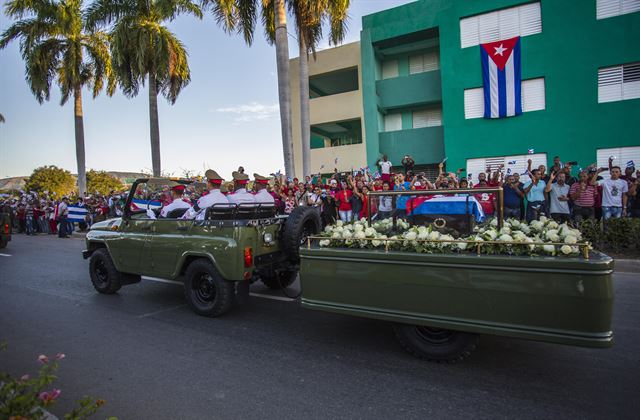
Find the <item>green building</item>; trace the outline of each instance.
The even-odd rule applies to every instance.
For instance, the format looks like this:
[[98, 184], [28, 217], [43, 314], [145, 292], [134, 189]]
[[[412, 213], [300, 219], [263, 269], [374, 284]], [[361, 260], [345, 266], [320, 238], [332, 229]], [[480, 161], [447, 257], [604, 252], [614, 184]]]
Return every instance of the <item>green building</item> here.
[[[550, 164], [556, 154], [564, 161], [577, 161], [580, 168], [595, 162], [604, 167], [609, 156], [615, 156], [615, 163], [623, 167], [632, 159], [640, 167], [640, 0], [543, 0], [531, 2], [508, 0], [420, 0], [409, 4], [363, 17], [363, 27], [360, 41], [361, 87], [364, 118], [362, 122], [367, 162], [371, 167], [382, 154], [387, 154], [394, 165], [399, 165], [405, 153], [412, 155], [418, 167], [431, 173], [444, 158], [449, 172], [464, 167], [475, 181], [480, 171], [503, 164], [513, 172], [523, 172], [530, 157], [537, 164]], [[483, 119], [482, 73], [479, 44], [506, 39], [521, 35], [522, 115], [497, 119]]]

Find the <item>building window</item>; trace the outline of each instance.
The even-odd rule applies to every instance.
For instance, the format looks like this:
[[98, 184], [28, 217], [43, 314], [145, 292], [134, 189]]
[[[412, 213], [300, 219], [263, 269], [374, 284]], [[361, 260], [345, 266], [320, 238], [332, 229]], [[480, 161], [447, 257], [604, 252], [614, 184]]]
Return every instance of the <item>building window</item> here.
[[517, 36], [526, 36], [536, 34], [542, 32], [541, 15], [540, 3], [536, 2], [469, 17], [460, 19], [461, 48], [465, 48], [485, 43], [497, 41], [510, 38]]
[[598, 102], [600, 103], [640, 98], [640, 62], [603, 68], [598, 69]]
[[382, 79], [386, 79], [398, 77], [399, 73], [398, 66], [398, 61], [396, 60], [386, 60], [382, 62]]
[[441, 108], [430, 108], [432, 109], [415, 110], [412, 114], [412, 119], [413, 121], [412, 126], [414, 129], [419, 128], [441, 126], [442, 124], [442, 115]]
[[597, 0], [596, 7], [596, 15], [597, 19], [602, 19], [640, 11], [640, 0]]
[[437, 50], [432, 52], [424, 53], [425, 54], [411, 55], [409, 58], [409, 73], [414, 74], [432, 71], [439, 69], [439, 56]]
[[402, 117], [401, 113], [395, 113], [391, 114], [386, 114], [384, 117], [384, 131], [386, 132], [393, 131], [397, 131], [402, 129]]
[[[523, 112], [527, 112], [540, 110], [544, 110], [546, 106], [545, 95], [545, 85], [544, 78], [537, 78], [535, 79], [523, 80], [521, 84], [522, 108]], [[464, 89], [464, 110], [466, 119], [479, 118], [483, 117], [484, 113], [484, 92], [482, 87], [478, 88], [468, 89]]]
[[516, 155], [468, 159], [467, 158], [466, 175], [475, 185], [479, 182], [478, 177], [479, 173], [486, 173], [488, 168], [492, 173], [501, 168], [505, 172], [505, 176], [517, 173], [520, 175], [520, 181], [524, 182], [530, 179], [525, 173], [528, 166], [528, 160], [532, 159], [532, 169], [537, 168], [541, 165], [547, 165], [547, 157], [546, 153], [536, 153], [538, 154]]
[[[611, 156], [613, 159], [612, 165], [621, 167], [623, 175], [626, 168], [630, 163], [637, 168], [640, 164], [640, 146], [597, 149], [597, 163], [598, 167], [608, 168], [608, 161]], [[600, 174], [606, 179], [610, 178], [609, 170]]]
[[328, 147], [335, 147], [362, 143], [362, 132], [360, 119], [335, 122], [311, 125], [311, 141], [313, 149]]

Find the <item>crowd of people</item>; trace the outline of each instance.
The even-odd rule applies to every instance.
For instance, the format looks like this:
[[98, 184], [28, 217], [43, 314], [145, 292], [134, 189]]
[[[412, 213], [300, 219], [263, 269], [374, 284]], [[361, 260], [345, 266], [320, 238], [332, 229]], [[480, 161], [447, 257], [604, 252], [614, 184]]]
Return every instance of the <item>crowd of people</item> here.
[[[177, 184], [163, 189], [154, 199], [160, 201], [160, 212], [147, 211], [150, 217], [204, 218], [204, 209], [215, 204], [273, 203], [281, 214], [288, 214], [299, 206], [317, 207], [324, 225], [332, 224], [339, 219], [346, 223], [368, 216], [370, 207], [374, 218], [405, 217], [410, 195], [392, 196], [380, 195], [370, 196], [370, 191], [466, 190], [458, 192], [452, 191], [442, 195], [473, 195], [487, 217], [495, 216], [499, 204], [496, 192], [485, 191], [474, 193], [473, 189], [503, 187], [504, 217], [531, 221], [544, 215], [560, 222], [578, 223], [585, 219], [604, 219], [627, 217], [640, 217], [640, 171], [636, 171], [633, 161], [629, 161], [623, 171], [610, 160], [607, 168], [592, 165], [574, 172], [574, 162], [563, 163], [557, 155], [548, 171], [544, 164], [533, 169], [531, 159], [524, 174], [506, 172], [503, 164], [479, 174], [475, 184], [463, 174], [463, 168], [454, 173], [445, 171], [444, 162], [440, 163], [438, 174], [430, 179], [424, 172], [414, 172], [414, 161], [408, 154], [402, 161], [403, 170], [394, 172], [394, 167], [385, 154], [377, 163], [377, 170], [373, 173], [366, 168], [356, 171], [341, 173], [336, 170], [329, 176], [316, 175], [290, 179], [278, 173], [266, 178], [255, 173], [252, 183], [242, 167], [233, 173], [233, 181], [227, 182], [214, 171], [210, 170], [205, 173], [205, 182], [199, 190], [193, 185]], [[95, 222], [122, 215], [128, 193], [123, 191], [113, 191], [108, 195], [95, 194], [82, 197], [62, 197], [58, 199], [47, 193], [21, 192], [16, 196], [6, 196], [0, 199], [0, 206], [8, 207], [13, 215], [15, 231], [29, 235], [40, 233], [67, 237], [77, 229], [82, 231]], [[82, 220], [69, 221], [69, 206], [86, 209]], [[606, 179], [599, 175], [608, 170], [611, 176]]]

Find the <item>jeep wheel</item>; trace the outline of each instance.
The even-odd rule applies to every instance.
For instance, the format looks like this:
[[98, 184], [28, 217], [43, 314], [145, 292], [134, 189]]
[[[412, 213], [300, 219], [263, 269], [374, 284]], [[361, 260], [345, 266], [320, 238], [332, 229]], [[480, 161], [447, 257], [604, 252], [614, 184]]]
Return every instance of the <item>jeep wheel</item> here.
[[273, 270], [266, 272], [260, 272], [259, 275], [260, 279], [264, 285], [271, 289], [275, 289], [276, 290], [286, 288], [292, 284], [295, 281], [297, 272], [293, 271], [277, 270]]
[[423, 326], [400, 324], [394, 324], [394, 329], [396, 337], [404, 349], [416, 357], [440, 363], [455, 363], [469, 357], [477, 345], [478, 337], [476, 334], [466, 333]]
[[321, 221], [318, 209], [313, 207], [295, 207], [285, 222], [282, 238], [282, 250], [289, 260], [295, 262], [299, 261], [299, 247], [305, 245], [308, 236], [318, 234], [321, 230]]
[[1, 239], [0, 237], [0, 249], [2, 249], [6, 247], [8, 243], [8, 240], [6, 238], [2, 237]]
[[91, 255], [89, 267], [91, 280], [94, 287], [99, 293], [106, 294], [114, 294], [121, 288], [122, 282], [121, 284], [122, 275], [116, 268], [106, 248], [101, 248], [94, 251], [92, 255]]
[[233, 283], [222, 278], [210, 261], [204, 259], [200, 259], [191, 263], [186, 270], [184, 289], [186, 299], [193, 311], [200, 315], [212, 317], [217, 317], [227, 312], [230, 308], [232, 304], [234, 295], [234, 288]]

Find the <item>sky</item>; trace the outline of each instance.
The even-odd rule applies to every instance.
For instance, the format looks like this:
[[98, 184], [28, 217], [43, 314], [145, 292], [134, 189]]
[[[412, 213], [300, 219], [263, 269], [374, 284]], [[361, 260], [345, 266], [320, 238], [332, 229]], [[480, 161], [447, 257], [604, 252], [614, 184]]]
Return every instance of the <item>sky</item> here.
[[[209, 13], [202, 21], [185, 16], [167, 24], [188, 49], [191, 81], [172, 106], [162, 97], [158, 98], [161, 155], [163, 173], [170, 176], [184, 176], [186, 171], [202, 175], [206, 169], [213, 168], [228, 180], [232, 171], [242, 165], [250, 175], [255, 172], [265, 175], [284, 169], [278, 106], [275, 48], [267, 44], [259, 27], [252, 47], [246, 45], [241, 36], [224, 34]], [[32, 94], [24, 78], [24, 65], [17, 41], [0, 51], [0, 111], [7, 121], [0, 125], [0, 177], [27, 176], [38, 166], [55, 165], [76, 173], [73, 100], [61, 107], [58, 86], [52, 86], [51, 100], [40, 105]], [[148, 102], [147, 91], [145, 87], [136, 98], [127, 98], [119, 92], [109, 98], [104, 92], [93, 100], [89, 91], [83, 90], [84, 127], [87, 169], [115, 171], [151, 172]], [[347, 33], [344, 43], [359, 41], [362, 16], [411, 2], [413, 0], [351, 0]], [[295, 37], [289, 35], [290, 58], [298, 56]], [[12, 22], [5, 16], [4, 9], [0, 19], [0, 32], [5, 31]], [[319, 48], [326, 48], [328, 43], [324, 40]], [[288, 33], [295, 34], [294, 30], [289, 24]]]

